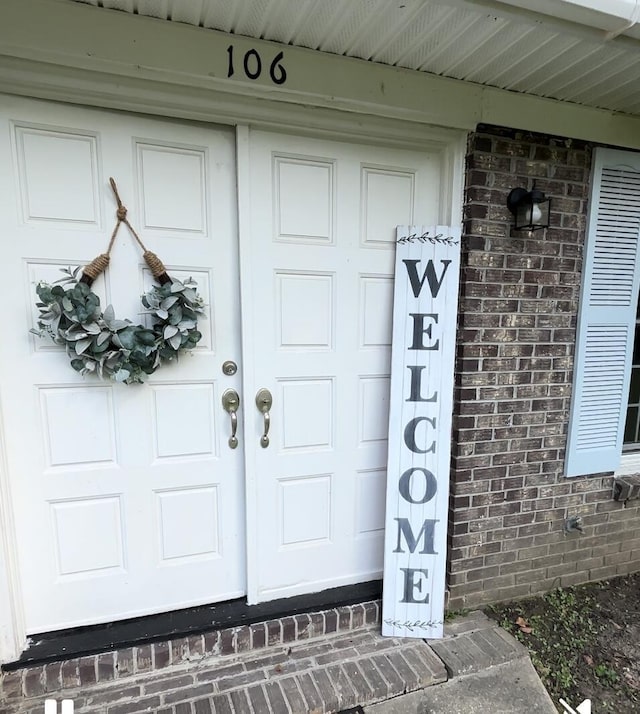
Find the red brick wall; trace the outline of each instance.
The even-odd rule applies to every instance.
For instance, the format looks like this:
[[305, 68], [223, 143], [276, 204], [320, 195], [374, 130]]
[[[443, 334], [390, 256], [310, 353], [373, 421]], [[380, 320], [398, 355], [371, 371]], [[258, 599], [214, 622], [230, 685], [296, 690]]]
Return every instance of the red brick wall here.
[[[612, 501], [612, 477], [604, 475], [568, 479], [562, 474], [571, 397], [573, 356], [589, 186], [591, 147], [583, 142], [482, 125], [468, 139], [461, 288], [455, 394], [449, 550], [449, 609], [455, 609], [537, 593], [556, 587], [605, 578], [640, 570], [640, 500], [627, 505]], [[531, 187], [535, 178], [536, 186], [552, 197], [552, 227], [530, 234], [514, 231], [505, 199], [513, 186]], [[584, 533], [564, 534], [563, 521], [572, 514], [583, 517]]]

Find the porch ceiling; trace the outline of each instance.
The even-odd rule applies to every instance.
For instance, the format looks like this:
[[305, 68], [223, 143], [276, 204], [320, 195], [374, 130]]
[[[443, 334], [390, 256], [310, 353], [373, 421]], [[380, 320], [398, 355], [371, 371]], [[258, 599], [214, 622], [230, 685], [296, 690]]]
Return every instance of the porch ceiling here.
[[[497, 2], [488, 0], [249, 0], [73, 0], [105, 8], [199, 26], [227, 32], [420, 71], [542, 97], [552, 98], [629, 114], [640, 114], [640, 26], [605, 13], [564, 12], [564, 19], [516, 7], [520, 1]], [[555, 0], [557, 7], [596, 5], [604, 3]], [[533, 7], [550, 7], [548, 0], [528, 3]], [[612, 5], [634, 5], [634, 0], [616, 0]], [[639, 12], [636, 2], [631, 14]]]

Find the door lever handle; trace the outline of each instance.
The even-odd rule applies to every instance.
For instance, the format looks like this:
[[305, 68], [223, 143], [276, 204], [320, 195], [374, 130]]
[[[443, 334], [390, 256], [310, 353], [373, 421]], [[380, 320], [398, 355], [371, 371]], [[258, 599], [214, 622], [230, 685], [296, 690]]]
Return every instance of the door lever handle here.
[[231, 449], [235, 449], [238, 445], [238, 440], [236, 436], [238, 420], [237, 419], [237, 410], [240, 404], [240, 399], [238, 393], [233, 389], [227, 389], [222, 396], [222, 407], [229, 413], [231, 421], [231, 435], [228, 440], [228, 444]]
[[264, 448], [268, 448], [270, 441], [268, 435], [270, 427], [270, 411], [273, 401], [272, 396], [268, 389], [262, 388], [257, 392], [255, 400], [258, 410], [263, 414], [264, 420], [264, 432], [260, 439], [260, 445]]

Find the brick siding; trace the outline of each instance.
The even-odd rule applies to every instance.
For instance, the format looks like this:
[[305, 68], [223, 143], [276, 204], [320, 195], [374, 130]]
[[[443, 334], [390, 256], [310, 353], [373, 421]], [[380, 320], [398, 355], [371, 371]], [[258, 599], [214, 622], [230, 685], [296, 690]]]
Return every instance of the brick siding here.
[[[563, 468], [572, 387], [574, 346], [589, 187], [591, 146], [584, 142], [482, 125], [468, 138], [454, 419], [448, 574], [450, 610], [542, 592], [556, 587], [603, 579], [640, 570], [640, 500], [623, 504], [612, 500], [612, 476], [604, 474], [566, 479]], [[519, 185], [531, 189], [533, 182], [552, 199], [551, 228], [530, 233], [512, 231], [512, 217], [505, 205], [508, 192]], [[570, 514], [582, 516], [584, 533], [564, 534], [563, 523]]]

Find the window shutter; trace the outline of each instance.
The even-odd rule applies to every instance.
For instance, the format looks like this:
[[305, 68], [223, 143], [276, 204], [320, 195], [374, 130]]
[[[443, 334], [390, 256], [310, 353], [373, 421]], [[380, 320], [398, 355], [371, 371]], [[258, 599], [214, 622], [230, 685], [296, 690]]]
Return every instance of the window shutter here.
[[615, 470], [620, 463], [628, 394], [640, 276], [640, 153], [595, 148], [591, 183], [592, 191], [590, 200], [583, 268], [583, 279], [578, 318], [573, 391], [565, 468], [567, 477]]

